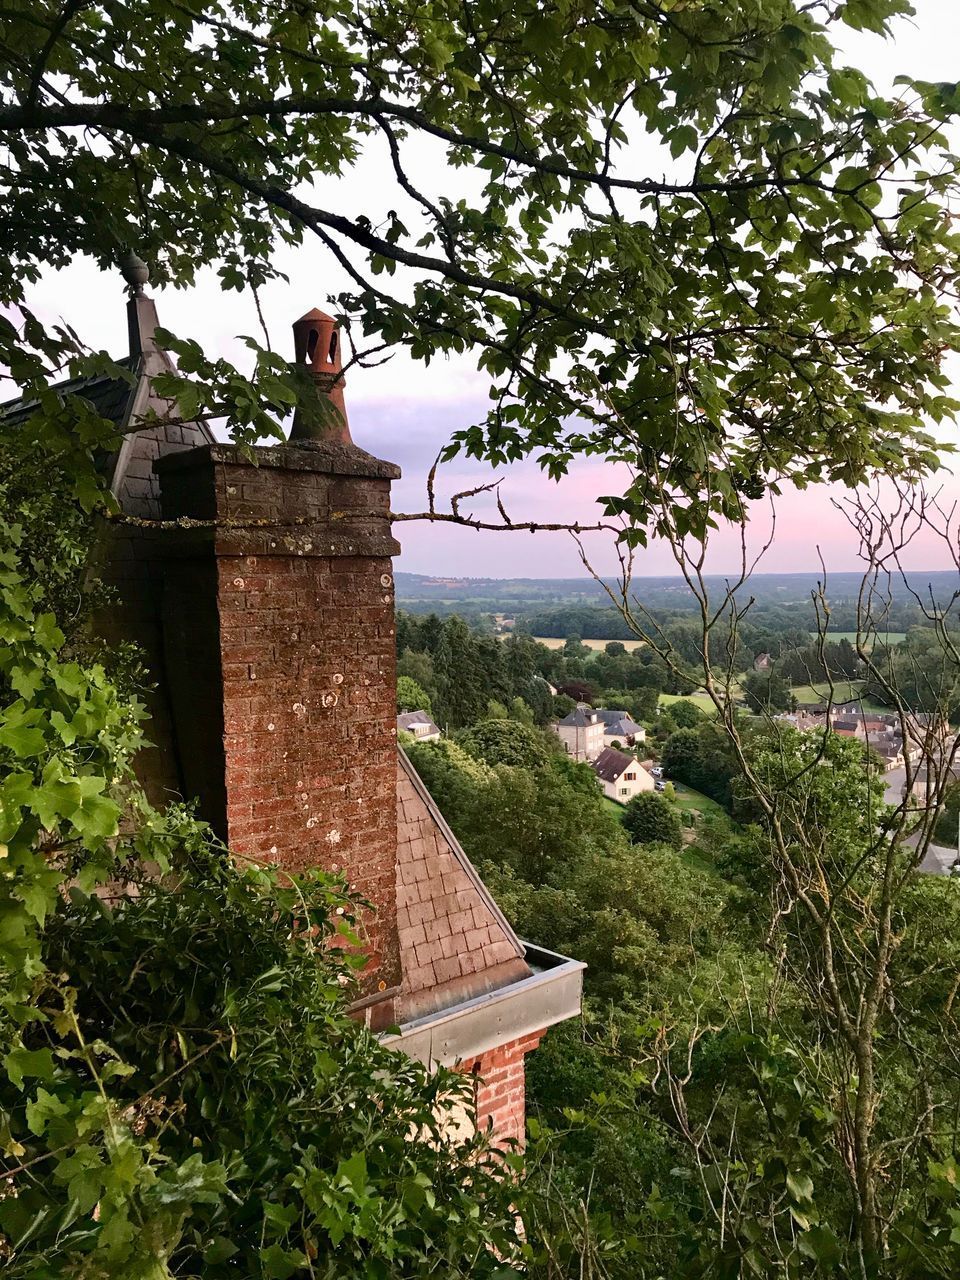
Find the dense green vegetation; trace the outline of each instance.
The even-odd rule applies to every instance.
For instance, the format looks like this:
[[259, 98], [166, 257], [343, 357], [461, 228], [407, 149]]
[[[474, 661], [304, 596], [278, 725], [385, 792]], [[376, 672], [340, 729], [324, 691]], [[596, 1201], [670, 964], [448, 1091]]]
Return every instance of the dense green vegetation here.
[[668, 798], [655, 792], [647, 792], [635, 797], [626, 805], [622, 821], [627, 833], [634, 844], [661, 844], [679, 851], [682, 844], [680, 817]]
[[[442, 1138], [435, 1118], [462, 1096], [456, 1078], [398, 1061], [345, 1016], [352, 966], [322, 943], [358, 906], [322, 874], [287, 880], [235, 864], [184, 808], [151, 809], [130, 775], [144, 733], [135, 654], [97, 654], [82, 624], [97, 590], [86, 577], [91, 513], [117, 514], [99, 478], [120, 440], [62, 380], [119, 370], [88, 338], [31, 313], [30, 288], [42, 272], [88, 258], [107, 271], [136, 247], [162, 285], [189, 287], [203, 271], [258, 300], [308, 238], [350, 281], [336, 301], [361, 366], [402, 347], [418, 362], [469, 353], [490, 385], [489, 413], [459, 429], [444, 450], [495, 466], [532, 458], [554, 479], [583, 457], [614, 463], [625, 485], [598, 498], [626, 553], [671, 527], [692, 540], [782, 485], [892, 477], [911, 483], [940, 463], [930, 426], [951, 417], [944, 362], [958, 348], [956, 166], [944, 130], [960, 112], [956, 85], [916, 84], [894, 103], [833, 54], [834, 26], [884, 33], [908, 0], [610, 0], [605, 4], [375, 3], [41, 3], [7, 8], [0, 32], [0, 189], [5, 237], [0, 267], [0, 366], [34, 412], [17, 426], [0, 470], [0, 1252], [12, 1280], [379, 1279], [432, 1275], [654, 1278], [954, 1277], [958, 1269], [956, 884], [919, 879], [857, 747], [725, 719], [679, 726], [655, 699], [699, 688], [697, 621], [659, 600], [674, 666], [650, 652], [544, 656], [523, 636], [502, 645], [453, 618], [401, 623], [401, 671], [464, 742], [410, 751], [520, 929], [590, 962], [585, 1021], [555, 1033], [530, 1068], [541, 1132], [519, 1184], [503, 1164], [495, 1177], [481, 1143]], [[694, 852], [630, 843], [585, 770], [548, 750], [536, 727], [587, 693], [646, 717], [663, 758], [751, 826], [701, 823]], [[205, 416], [241, 444], [283, 437], [292, 406], [316, 436], [331, 425], [315, 385], [264, 341], [245, 339], [242, 369], [190, 337], [168, 335], [181, 370], [158, 378], [172, 425]], [[715, 636], [737, 673], [809, 642], [810, 622], [772, 607]], [[925, 707], [956, 684], [898, 602], [887, 621], [908, 640], [888, 657]], [[673, 169], [638, 167], [635, 136], [669, 152]], [[428, 519], [470, 520], [456, 500], [441, 512], [432, 486]], [[375, 190], [349, 180], [380, 149]], [[875, 696], [885, 695], [887, 664], [873, 665]], [[493, 523], [519, 531], [499, 499]], [[849, 597], [831, 625], [855, 625]], [[518, 750], [503, 722], [531, 730]]]
[[[521, 766], [480, 766], [450, 742], [408, 746], [408, 752], [520, 933], [588, 961], [584, 1023], [556, 1028], [529, 1062], [529, 1094], [533, 1118], [529, 1176], [538, 1192], [528, 1211], [551, 1251], [572, 1232], [599, 1260], [597, 1274], [614, 1277], [859, 1274], [858, 1199], [844, 1159], [847, 1091], [834, 1032], [820, 1012], [817, 972], [804, 972], [811, 955], [801, 920], [779, 919], [771, 947], [768, 912], [776, 882], [766, 821], [740, 829], [723, 816], [702, 819], [691, 850], [675, 853], [676, 813], [662, 796], [646, 795], [630, 803], [622, 826], [598, 793], [587, 768], [555, 756]], [[897, 978], [914, 993], [877, 1025], [878, 1069], [893, 1093], [876, 1116], [879, 1141], [896, 1145], [901, 1179], [889, 1225], [898, 1261], [889, 1273], [949, 1276], [957, 1260], [949, 1235], [959, 1205], [950, 1131], [917, 1145], [908, 1139], [929, 1098], [951, 1106], [956, 1087], [941, 1069], [950, 1053], [942, 1021], [951, 978], [923, 966], [960, 914], [960, 892], [953, 882], [920, 879], [900, 906]], [[805, 773], [804, 793], [779, 821], [812, 823], [830, 835], [831, 854], [868, 895], [870, 871], [862, 859], [872, 836], [868, 814], [879, 783], [864, 771], [859, 744], [832, 739], [829, 768]], [[817, 743], [786, 729], [775, 738], [760, 732], [750, 748], [754, 767], [776, 780], [799, 766]], [[710, 744], [718, 729], [706, 722], [676, 733]], [[931, 935], [923, 926], [929, 911], [943, 921]], [[633, 825], [641, 844], [630, 845], [623, 828]], [[912, 1045], [933, 1056], [920, 1064]]]

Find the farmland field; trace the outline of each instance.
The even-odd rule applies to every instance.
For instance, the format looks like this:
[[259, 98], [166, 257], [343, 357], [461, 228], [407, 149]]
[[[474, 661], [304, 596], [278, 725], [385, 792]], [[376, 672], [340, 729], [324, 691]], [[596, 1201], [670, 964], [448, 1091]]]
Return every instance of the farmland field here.
[[[808, 703], [825, 702], [829, 692], [827, 683], [818, 682], [814, 685], [794, 685], [791, 691], [799, 703]], [[853, 681], [837, 680], [834, 685], [833, 700], [837, 704], [858, 699], [864, 684], [864, 681]], [[885, 709], [881, 705], [863, 697], [862, 704], [868, 710], [881, 711]]]
[[[562, 649], [566, 642], [565, 639], [557, 637], [544, 637], [537, 636], [532, 637], [549, 649], [554, 650]], [[583, 645], [597, 652], [602, 652], [607, 644], [615, 642], [605, 639], [586, 638], [581, 641]], [[644, 645], [644, 641], [637, 639], [629, 639], [617, 642], [623, 644], [627, 651], [631, 652]]]
[[[889, 631], [891, 632], [880, 632], [876, 638], [881, 644], [898, 644], [906, 638], [906, 632]], [[857, 635], [856, 631], [841, 631], [835, 632], [831, 631], [826, 634], [829, 641], [838, 642], [845, 639], [852, 644], [856, 643]]]
[[706, 694], [675, 695], [660, 693], [659, 700], [660, 707], [667, 707], [681, 700], [690, 702], [706, 714], [711, 716], [715, 714], [714, 704]]

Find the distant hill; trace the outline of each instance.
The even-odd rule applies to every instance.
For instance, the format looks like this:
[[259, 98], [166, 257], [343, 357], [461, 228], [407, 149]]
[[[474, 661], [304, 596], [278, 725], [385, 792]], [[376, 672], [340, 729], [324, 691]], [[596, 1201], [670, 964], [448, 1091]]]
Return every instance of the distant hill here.
[[[398, 572], [395, 576], [398, 604], [419, 613], [430, 607], [445, 613], [458, 608], [466, 612], [507, 612], [528, 613], [562, 605], [588, 605], [600, 608], [610, 603], [602, 586], [589, 577], [559, 579], [541, 578], [476, 578], [426, 575]], [[818, 572], [781, 574], [775, 573], [756, 574], [751, 580], [748, 592], [761, 604], [772, 605], [808, 604], [819, 579]], [[632, 588], [649, 608], [684, 609], [690, 601], [690, 591], [680, 576], [636, 577]], [[924, 592], [931, 588], [936, 599], [947, 605], [955, 591], [960, 590], [960, 576], [954, 570], [912, 574], [914, 587]], [[861, 573], [831, 573], [828, 578], [828, 597], [832, 603], [853, 602], [863, 581]], [[912, 599], [901, 582], [892, 580], [890, 588], [894, 602], [905, 603]], [[721, 591], [726, 579], [720, 574], [707, 578], [708, 585]]]

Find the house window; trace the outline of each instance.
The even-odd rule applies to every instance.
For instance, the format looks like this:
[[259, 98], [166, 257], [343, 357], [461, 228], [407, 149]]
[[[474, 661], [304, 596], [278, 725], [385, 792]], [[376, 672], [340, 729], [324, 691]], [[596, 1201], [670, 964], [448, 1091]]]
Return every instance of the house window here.
[[629, 788], [620, 788], [619, 793], [621, 796], [625, 796], [629, 795]]
[[631, 781], [635, 780], [636, 775], [632, 772], [631, 772], [624, 775], [625, 780]]

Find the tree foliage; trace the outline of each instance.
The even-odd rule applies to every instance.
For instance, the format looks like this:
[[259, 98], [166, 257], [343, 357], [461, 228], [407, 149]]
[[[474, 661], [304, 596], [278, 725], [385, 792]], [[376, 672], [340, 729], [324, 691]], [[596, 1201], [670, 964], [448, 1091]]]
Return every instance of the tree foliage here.
[[396, 701], [398, 713], [403, 712], [423, 710], [429, 714], [433, 711], [429, 694], [419, 683], [409, 675], [398, 675]]
[[684, 783], [694, 789], [702, 792], [729, 809], [733, 802], [733, 780], [739, 770], [722, 731], [715, 723], [705, 721], [695, 729], [679, 729], [668, 737], [662, 750], [661, 761], [665, 776]]
[[641, 845], [662, 844], [678, 850], [682, 845], [680, 817], [675, 808], [666, 797], [655, 792], [646, 792], [633, 797], [626, 805], [622, 819], [624, 827], [633, 843]]
[[[18, 303], [38, 269], [87, 253], [107, 268], [132, 244], [153, 261], [159, 279], [187, 285], [201, 266], [214, 263], [227, 290], [273, 276], [275, 245], [316, 239], [353, 280], [338, 306], [373, 343], [405, 344], [419, 360], [472, 348], [490, 378], [494, 404], [487, 419], [457, 432], [451, 448], [499, 463], [535, 453], [554, 476], [578, 453], [629, 463], [638, 478], [606, 504], [644, 536], [661, 493], [684, 497], [687, 527], [703, 531], [709, 511], [731, 512], [781, 478], [853, 480], [874, 469], [898, 474], [937, 465], [925, 422], [951, 413], [941, 364], [958, 331], [945, 303], [955, 271], [957, 236], [947, 216], [954, 168], [941, 127], [959, 108], [951, 86], [917, 85], [893, 103], [834, 55], [827, 28], [832, 20], [884, 33], [906, 0], [857, 0], [836, 10], [827, 0], [711, 0], [689, 8], [623, 4], [544, 11], [539, 4], [421, 7], [413, 16], [376, 5], [262, 8], [235, 0], [216, 12], [138, 2], [116, 10], [96, 4], [10, 16], [5, 29], [0, 129], [7, 145], [0, 181], [9, 234], [0, 290], [4, 303]], [[226, 398], [230, 423], [240, 434], [270, 431], [294, 394], [307, 394], [268, 350], [259, 352], [254, 398], [245, 380], [181, 344], [196, 385], [178, 392], [193, 410]], [[307, 176], [345, 176], [371, 147], [385, 156], [387, 180], [376, 208], [352, 213], [302, 184]], [[28, 378], [47, 337], [4, 328], [4, 360]], [[418, 164], [417, 148], [432, 138], [448, 166]], [[644, 135], [657, 144], [656, 160], [634, 159]], [[473, 186], [455, 181], [463, 166], [480, 178]]]
[[670, 714], [676, 726], [681, 729], [693, 729], [705, 719], [705, 715], [696, 704], [685, 699], [681, 699], [670, 704]]
[[795, 701], [789, 687], [778, 669], [772, 668], [765, 671], [749, 672], [741, 683], [746, 703], [752, 711], [766, 714], [791, 710]]
[[533, 727], [513, 719], [498, 718], [481, 720], [459, 734], [457, 740], [467, 753], [491, 766], [501, 765], [518, 766], [536, 770], [545, 767], [550, 753], [550, 745], [542, 732]]

